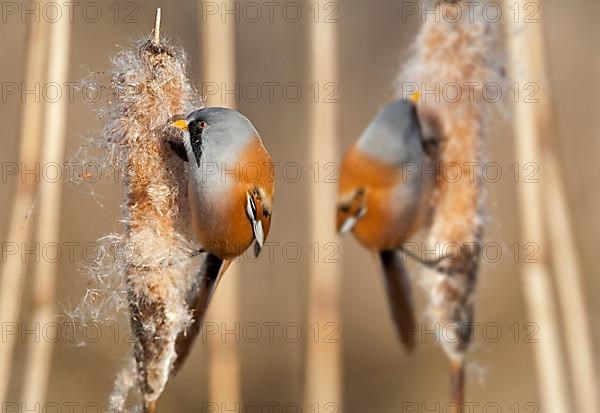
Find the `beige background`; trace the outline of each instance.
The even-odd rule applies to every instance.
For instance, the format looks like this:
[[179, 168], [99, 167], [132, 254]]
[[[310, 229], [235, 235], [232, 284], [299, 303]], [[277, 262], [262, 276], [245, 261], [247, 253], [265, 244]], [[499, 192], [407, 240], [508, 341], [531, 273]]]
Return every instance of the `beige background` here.
[[[271, 82], [298, 82], [304, 95], [297, 104], [284, 100], [279, 92], [271, 103], [265, 95], [255, 104], [242, 97], [237, 107], [255, 123], [274, 159], [282, 164], [296, 162], [302, 167], [303, 177], [295, 184], [278, 172], [277, 193], [271, 241], [283, 244], [297, 242], [304, 253], [297, 263], [286, 262], [279, 247], [272, 261], [265, 255], [256, 263], [245, 263], [237, 281], [241, 284], [241, 323], [305, 323], [310, 256], [308, 207], [312, 177], [308, 156], [309, 106], [313, 97], [308, 89], [310, 12], [303, 3], [304, 17], [297, 23], [287, 23], [276, 13], [274, 23], [241, 21], [237, 26], [237, 73], [240, 84]], [[597, 241], [600, 200], [596, 185], [600, 99], [600, 61], [595, 42], [600, 36], [600, 3], [578, 0], [567, 3], [554, 0], [544, 2], [546, 42], [556, 144], [566, 179], [579, 256], [585, 275], [584, 283], [595, 349], [600, 345], [597, 321], [600, 317]], [[399, 348], [387, 313], [381, 282], [368, 256], [353, 239], [346, 238], [336, 256], [342, 269], [342, 320], [338, 337], [343, 351], [343, 412], [399, 412], [403, 403], [425, 403], [430, 409], [447, 400], [447, 377], [444, 357], [430, 336], [410, 358]], [[488, 218], [486, 240], [502, 244], [502, 260], [482, 267], [477, 304], [477, 322], [499, 324], [503, 334], [497, 344], [485, 339], [481, 329], [477, 329], [470, 359], [467, 400], [478, 401], [480, 412], [485, 403], [499, 403], [504, 412], [518, 402], [524, 412], [524, 403], [540, 403], [533, 358], [534, 344], [524, 342], [526, 314], [519, 271], [509, 247], [519, 240], [515, 183], [509, 167], [515, 159], [509, 119], [499, 119], [486, 145], [487, 158], [502, 165], [503, 177], [499, 182], [487, 185]], [[339, 107], [340, 148], [347, 148], [391, 95], [391, 81], [420, 24], [417, 16], [402, 22], [402, 3], [394, 0], [342, 0], [337, 19], [341, 46], [336, 52], [340, 62]], [[163, 30], [190, 52], [190, 74], [197, 84], [202, 79], [198, 33], [199, 18], [196, 1], [137, 2], [136, 23], [114, 22], [110, 2], [99, 2], [104, 16], [96, 23], [85, 22], [76, 12], [73, 30], [69, 80], [77, 82], [91, 72], [106, 71], [117, 44], [124, 45], [151, 30], [154, 7], [163, 6]], [[55, 347], [48, 401], [103, 404], [112, 386], [113, 377], [128, 355], [122, 332], [116, 341], [112, 330], [104, 325], [100, 341], [81, 346], [64, 337]], [[239, 346], [242, 356], [242, 387], [244, 402], [258, 402], [266, 412], [268, 403], [302, 402], [304, 342], [289, 343], [277, 329], [274, 343], [267, 342], [263, 328], [263, 339], [256, 344], [242, 339]], [[86, 243], [118, 228], [120, 186], [107, 180], [94, 185], [64, 185], [61, 241]], [[206, 345], [198, 344], [180, 376], [171, 382], [161, 402], [162, 411], [200, 411], [206, 399]], [[0, 73], [3, 82], [22, 82], [26, 24], [11, 18], [0, 24], [0, 48], [4, 51]], [[67, 157], [72, 159], [84, 136], [96, 134], [100, 125], [93, 112], [99, 106], [86, 103], [79, 95], [69, 104]], [[0, 114], [3, 136], [0, 140], [0, 161], [17, 161], [21, 100], [13, 95], [2, 100]], [[62, 306], [77, 303], [86, 286], [79, 247], [76, 262], [61, 259], [57, 302]], [[8, 212], [17, 179], [8, 176], [0, 186], [0, 234], [6, 234]], [[26, 340], [19, 340], [9, 400], [18, 401]], [[517, 323], [521, 333], [516, 343], [511, 327]], [[419, 312], [424, 313], [423, 293], [418, 292]], [[31, 303], [26, 297], [22, 318], [26, 319]], [[332, 206], [324, 205], [322, 213], [333, 213]], [[218, 322], [218, 314], [211, 314], [211, 319]]]

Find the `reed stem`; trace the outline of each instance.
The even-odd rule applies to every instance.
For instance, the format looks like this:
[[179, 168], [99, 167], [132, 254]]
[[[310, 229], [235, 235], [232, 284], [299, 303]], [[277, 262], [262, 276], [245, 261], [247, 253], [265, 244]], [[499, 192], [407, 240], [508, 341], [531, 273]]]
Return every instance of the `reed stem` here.
[[[17, 325], [22, 298], [27, 264], [22, 258], [21, 254], [7, 254], [2, 271], [0, 290], [0, 321], [4, 326]], [[43, 102], [30, 97], [23, 102], [20, 125], [20, 137], [19, 164], [30, 171], [39, 160], [39, 151], [42, 133]], [[33, 208], [36, 188], [35, 179], [30, 178], [18, 180], [10, 214], [9, 227], [5, 240], [19, 246], [27, 245], [31, 238], [31, 227], [33, 218], [27, 216]], [[32, 18], [28, 22], [28, 36], [26, 44], [26, 54], [24, 84], [29, 86], [43, 83], [45, 78], [46, 60], [46, 51], [48, 47], [47, 25], [44, 21], [36, 22]], [[0, 348], [0, 402], [6, 401], [9, 384], [13, 369], [14, 349], [19, 334], [7, 334], [4, 342]]]
[[[539, 340], [534, 350], [543, 407], [545, 412], [556, 413], [569, 411], [566, 374], [563, 364], [556, 310], [550, 276], [546, 261], [547, 253], [546, 249], [543, 213], [544, 194], [542, 185], [519, 182], [518, 187], [520, 208], [521, 238], [526, 242], [532, 242], [539, 248], [538, 263], [529, 263], [522, 266], [522, 272], [525, 296], [531, 320], [537, 324], [540, 334]], [[522, 84], [533, 81], [541, 84], [541, 76], [544, 70], [544, 61], [542, 49], [542, 37], [540, 24], [526, 24], [518, 20], [507, 19], [508, 47], [510, 59], [510, 71], [515, 82]], [[531, 162], [537, 165], [542, 165], [542, 135], [548, 116], [547, 106], [520, 101], [515, 103], [513, 120], [517, 162], [520, 166]], [[524, 7], [524, 1], [510, 2], [511, 7]], [[542, 180], [547, 180], [548, 176], [543, 176]]]
[[[307, 407], [316, 403], [323, 407], [327, 402], [340, 407], [342, 399], [342, 383], [341, 346], [336, 343], [326, 343], [322, 341], [307, 340], [306, 370], [304, 403]], [[321, 262], [312, 262], [310, 269], [308, 315], [308, 325], [324, 325], [331, 322], [340, 325], [339, 306], [340, 274], [338, 268]], [[310, 23], [311, 81], [321, 84], [338, 81], [338, 64], [336, 52], [338, 48], [338, 25], [320, 21]], [[338, 151], [337, 142], [338, 128], [337, 124], [338, 109], [336, 104], [320, 101], [312, 105], [310, 140], [310, 160], [312, 164], [323, 165], [336, 158]], [[323, 213], [323, 205], [336, 205], [336, 186], [325, 182], [317, 182], [311, 186], [311, 238], [321, 246], [338, 239], [335, 229], [335, 214]], [[315, 4], [321, 11], [325, 1], [319, 0]]]
[[[216, 16], [212, 16], [201, 23], [199, 35], [202, 48], [203, 81], [226, 86], [227, 90], [236, 86], [236, 64], [235, 19], [228, 18], [223, 21]], [[239, 351], [235, 341], [228, 340], [222, 341], [220, 335], [210, 335], [208, 342], [209, 353], [208, 366], [208, 386], [209, 398], [213, 403], [233, 405], [241, 401], [241, 363]], [[211, 305], [209, 314], [218, 315], [218, 320], [226, 325], [233, 325], [240, 320], [240, 313], [239, 266], [234, 265], [229, 268]], [[207, 96], [206, 106], [222, 106], [235, 109], [236, 105], [235, 97], [228, 93], [224, 102], [219, 93]], [[234, 0], [224, 0], [220, 6], [227, 10], [234, 9]], [[199, 6], [202, 11], [202, 0]]]
[[[26, 366], [22, 401], [28, 406], [32, 406], [36, 403], [43, 405], [47, 390], [52, 358], [52, 342], [45, 340], [30, 342]], [[41, 157], [42, 165], [63, 165], [66, 137], [67, 111], [67, 99], [59, 99], [58, 101], [48, 103], [44, 120], [43, 137], [44, 135]], [[62, 188], [62, 181], [55, 182], [43, 178], [40, 183], [40, 201], [37, 240], [43, 247], [59, 243]], [[55, 294], [58, 263], [43, 259], [36, 265], [34, 274], [33, 291], [34, 308], [31, 325], [44, 327], [53, 321], [55, 314], [53, 305]], [[61, 85], [66, 83], [68, 74], [71, 24], [68, 19], [62, 18], [51, 25], [47, 81]]]

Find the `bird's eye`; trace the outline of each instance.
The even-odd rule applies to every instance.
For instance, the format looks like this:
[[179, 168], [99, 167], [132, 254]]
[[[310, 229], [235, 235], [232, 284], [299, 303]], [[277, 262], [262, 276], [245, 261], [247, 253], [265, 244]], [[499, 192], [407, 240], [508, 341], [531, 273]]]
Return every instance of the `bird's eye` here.
[[199, 123], [199, 127], [203, 129], [204, 128], [208, 125], [207, 124], [205, 121], [200, 121]]

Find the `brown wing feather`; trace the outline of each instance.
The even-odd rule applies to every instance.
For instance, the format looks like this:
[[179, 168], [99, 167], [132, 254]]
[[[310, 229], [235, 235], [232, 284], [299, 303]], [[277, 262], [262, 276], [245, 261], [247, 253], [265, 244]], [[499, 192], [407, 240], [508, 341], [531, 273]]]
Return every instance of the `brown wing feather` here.
[[382, 266], [388, 302], [392, 317], [395, 324], [398, 336], [408, 351], [410, 351], [415, 347], [416, 341], [416, 323], [409, 275], [404, 263], [395, 251], [382, 251], [378, 253], [378, 258]]
[[190, 353], [194, 341], [196, 337], [201, 330], [204, 317], [216, 288], [220, 280], [224, 273], [230, 265], [230, 261], [226, 260], [224, 261], [214, 255], [209, 253], [204, 260], [198, 275], [197, 281], [188, 295], [187, 303], [192, 312], [193, 319], [191, 324], [184, 332], [180, 333], [176, 340], [176, 349], [177, 357], [173, 366], [171, 374], [174, 375], [178, 372]]

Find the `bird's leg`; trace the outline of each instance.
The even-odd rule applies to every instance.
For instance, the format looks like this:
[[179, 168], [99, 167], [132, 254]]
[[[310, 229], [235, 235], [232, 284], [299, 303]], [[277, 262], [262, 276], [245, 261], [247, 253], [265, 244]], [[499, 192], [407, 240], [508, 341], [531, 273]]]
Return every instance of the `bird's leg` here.
[[[481, 248], [479, 242], [472, 245], [470, 244], [465, 244], [457, 254], [452, 254], [452, 256], [446, 255], [446, 262], [438, 267], [437, 271], [443, 274], [453, 276], [456, 274], [465, 274], [474, 276], [477, 272], [480, 260]], [[481, 229], [478, 229], [477, 235], [477, 239], [481, 239]]]
[[399, 250], [422, 265], [426, 267], [437, 271], [441, 273], [446, 273], [444, 274], [452, 275], [452, 271], [450, 271], [450, 268], [441, 267], [439, 264], [446, 259], [450, 259], [450, 255], [445, 255], [435, 259], [430, 260], [424, 259], [420, 257], [416, 254], [406, 250], [404, 247], [400, 247]]
[[438, 258], [431, 260], [423, 259], [416, 254], [407, 250], [403, 247], [398, 248], [400, 251], [426, 267], [445, 275], [452, 276], [458, 273], [470, 274], [475, 272], [479, 262], [480, 250], [480, 246], [475, 244], [474, 249], [467, 245], [462, 249], [458, 255], [454, 254], [448, 253]]

